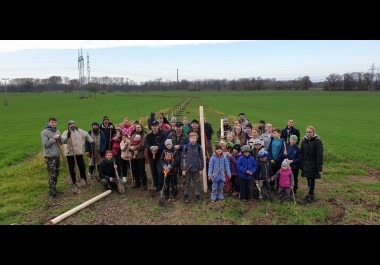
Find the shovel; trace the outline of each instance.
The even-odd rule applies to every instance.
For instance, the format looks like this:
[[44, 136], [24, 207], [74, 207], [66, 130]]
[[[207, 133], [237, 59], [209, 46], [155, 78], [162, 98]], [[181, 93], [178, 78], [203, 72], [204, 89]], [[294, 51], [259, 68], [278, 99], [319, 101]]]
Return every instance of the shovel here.
[[117, 166], [115, 163], [115, 160], [114, 162], [114, 168], [117, 179], [117, 181], [118, 189], [119, 193], [123, 194], [125, 193], [124, 184], [122, 182], [121, 178], [120, 178], [118, 173]]
[[165, 187], [165, 180], [167, 176], [167, 174], [171, 171], [167, 169], [165, 169], [164, 172], [164, 179], [163, 188], [162, 188], [159, 200], [159, 205], [164, 206], [165, 204], [165, 196], [163, 196], [163, 191]]
[[296, 204], [296, 202], [293, 188], [292, 186], [291, 188], [293, 199], [294, 204]]

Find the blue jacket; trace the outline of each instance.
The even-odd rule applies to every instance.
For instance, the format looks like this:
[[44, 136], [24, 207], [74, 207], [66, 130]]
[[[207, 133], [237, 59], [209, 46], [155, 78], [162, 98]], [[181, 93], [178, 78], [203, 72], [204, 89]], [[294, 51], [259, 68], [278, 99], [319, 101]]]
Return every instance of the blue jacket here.
[[296, 145], [294, 146], [289, 145], [287, 146], [288, 158], [289, 160], [293, 160], [293, 161], [290, 165], [292, 170], [293, 169], [297, 170], [300, 168], [301, 156], [301, 151], [300, 147]]
[[208, 170], [208, 176], [210, 176], [211, 177], [213, 182], [218, 181], [225, 181], [225, 172], [230, 178], [231, 174], [229, 164], [227, 157], [223, 154], [220, 156], [214, 153], [210, 160]]
[[[251, 156], [247, 156], [243, 155], [238, 159], [237, 164], [237, 166], [239, 174], [239, 178], [244, 179], [253, 179], [253, 175], [255, 173], [256, 169], [256, 163], [255, 159]], [[253, 173], [252, 175], [247, 174], [246, 171], [249, 170]]]

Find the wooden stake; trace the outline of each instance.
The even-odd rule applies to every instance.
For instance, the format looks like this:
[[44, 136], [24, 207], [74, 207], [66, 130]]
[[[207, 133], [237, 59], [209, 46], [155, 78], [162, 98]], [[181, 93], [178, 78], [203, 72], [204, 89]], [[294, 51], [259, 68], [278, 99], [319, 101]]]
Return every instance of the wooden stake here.
[[203, 169], [203, 185], [204, 193], [207, 193], [207, 175], [206, 168], [207, 170], [206, 163], [206, 156], [205, 152], [206, 148], [205, 143], [204, 122], [204, 117], [203, 106], [199, 106], [200, 119], [201, 131], [201, 143], [203, 155], [204, 168]]

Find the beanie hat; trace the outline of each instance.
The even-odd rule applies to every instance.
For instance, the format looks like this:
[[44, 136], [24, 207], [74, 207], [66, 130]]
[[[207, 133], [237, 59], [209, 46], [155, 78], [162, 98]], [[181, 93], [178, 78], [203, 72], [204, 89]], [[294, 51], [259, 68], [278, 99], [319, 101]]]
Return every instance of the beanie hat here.
[[247, 127], [252, 129], [252, 125], [253, 124], [249, 123], [246, 125], [246, 129]]
[[240, 113], [239, 116], [242, 115], [246, 116], [245, 115], [244, 113]]
[[175, 125], [176, 127], [180, 127], [183, 126], [183, 123], [179, 121], [177, 121]]
[[258, 144], [262, 145], [262, 141], [260, 139], [256, 139], [253, 141], [253, 145], [258, 145]]
[[242, 152], [250, 152], [250, 147], [248, 145], [244, 145], [241, 149]]
[[228, 122], [228, 118], [224, 118], [223, 121], [224, 122]]
[[173, 145], [172, 140], [171, 139], [167, 139], [165, 142], [165, 146], [169, 145]]
[[104, 116], [103, 118], [103, 122], [105, 120], [109, 120], [108, 116]]
[[258, 157], [260, 158], [269, 157], [269, 156], [268, 152], [264, 149], [261, 149], [258, 153]]
[[171, 123], [176, 122], [177, 122], [177, 121], [176, 117], [172, 117], [171, 119]]
[[259, 123], [261, 123], [265, 124], [265, 121], [264, 120], [260, 120]]
[[281, 165], [282, 166], [290, 167], [290, 163], [289, 163], [288, 159], [287, 159], [283, 160], [283, 161]]
[[94, 122], [93, 121], [92, 126], [94, 125], [99, 126], [99, 123], [98, 122]]
[[297, 142], [298, 141], [298, 137], [296, 135], [292, 135], [291, 134], [290, 139], [292, 139]]
[[68, 125], [72, 124], [76, 124], [74, 120], [69, 120], [68, 123]]
[[191, 122], [191, 123], [195, 123], [199, 124], [199, 121], [195, 119], [194, 118]]

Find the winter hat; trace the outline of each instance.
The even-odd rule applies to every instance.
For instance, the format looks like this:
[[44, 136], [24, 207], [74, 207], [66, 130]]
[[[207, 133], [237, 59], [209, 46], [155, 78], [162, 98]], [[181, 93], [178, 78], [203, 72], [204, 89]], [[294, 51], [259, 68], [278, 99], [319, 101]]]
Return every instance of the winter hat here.
[[291, 134], [290, 139], [292, 139], [297, 142], [298, 141], [298, 137], [296, 135], [292, 135]]
[[260, 120], [259, 123], [261, 123], [265, 124], [265, 121], [264, 120]]
[[68, 123], [68, 125], [72, 124], [76, 124], [74, 120], [69, 120]]
[[290, 163], [289, 163], [288, 159], [287, 159], [283, 160], [283, 161], [281, 165], [282, 166], [290, 167]]
[[240, 115], [244, 115], [245, 117], [245, 114], [243, 113], [239, 113], [239, 117]]
[[103, 122], [105, 120], [109, 120], [108, 116], [104, 116], [103, 118]]
[[223, 121], [224, 122], [228, 122], [228, 118], [224, 118]]
[[215, 145], [215, 150], [223, 150], [222, 145], [218, 144]]
[[191, 123], [195, 123], [199, 124], [199, 121], [195, 119], [194, 118], [191, 122]]
[[258, 157], [260, 158], [269, 157], [269, 156], [268, 152], [264, 149], [261, 149], [258, 153]]
[[172, 117], [171, 119], [171, 123], [176, 122], [177, 122], [177, 121], [176, 117]]
[[173, 145], [172, 140], [171, 139], [167, 139], [165, 142], [165, 146], [169, 145]]
[[262, 141], [260, 139], [256, 139], [253, 141], [253, 145], [259, 145], [257, 144], [262, 145]]
[[99, 126], [99, 123], [95, 121], [95, 122], [92, 123], [92, 127], [94, 125]]
[[242, 152], [250, 152], [250, 147], [248, 145], [244, 145], [241, 149]]
[[252, 125], [253, 124], [249, 123], [246, 125], [246, 129], [247, 127], [252, 129]]

